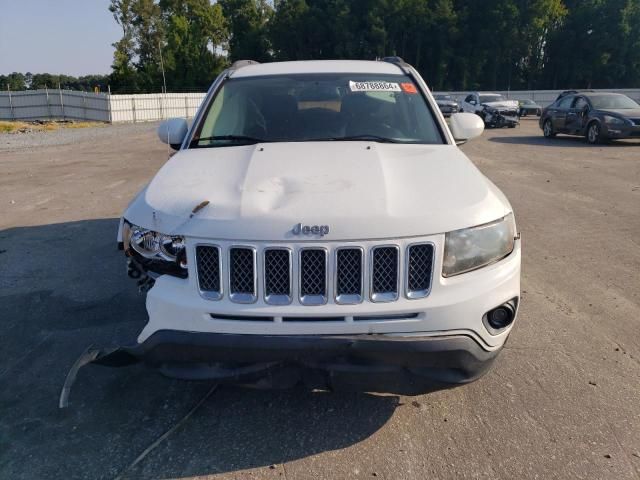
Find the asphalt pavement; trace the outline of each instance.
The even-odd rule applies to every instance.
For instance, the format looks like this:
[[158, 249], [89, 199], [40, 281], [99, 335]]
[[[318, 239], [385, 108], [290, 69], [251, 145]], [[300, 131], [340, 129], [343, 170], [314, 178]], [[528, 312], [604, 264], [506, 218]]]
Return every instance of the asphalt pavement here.
[[[140, 366], [116, 370], [92, 365], [80, 371], [68, 409], [58, 410], [58, 395], [68, 370], [86, 346], [130, 341], [145, 323], [144, 299], [126, 276], [123, 255], [115, 247], [117, 219], [132, 197], [167, 159], [167, 148], [155, 138], [155, 124], [98, 128], [93, 131], [48, 138], [0, 136], [0, 433], [0, 479], [223, 478], [542, 479], [640, 479], [640, 142], [621, 142], [593, 147], [576, 138], [544, 139], [534, 119], [524, 119], [520, 128], [486, 131], [481, 138], [462, 147], [472, 160], [511, 199], [523, 240], [522, 305], [515, 329], [492, 371], [474, 384], [416, 397], [381, 396], [372, 394], [309, 392], [301, 390], [259, 391], [167, 379]], [[53, 132], [27, 135], [59, 135]]]

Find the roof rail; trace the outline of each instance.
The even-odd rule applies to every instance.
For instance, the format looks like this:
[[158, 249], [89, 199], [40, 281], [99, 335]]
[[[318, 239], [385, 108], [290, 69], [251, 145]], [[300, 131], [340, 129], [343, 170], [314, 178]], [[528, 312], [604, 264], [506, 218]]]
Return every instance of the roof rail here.
[[381, 61], [398, 65], [403, 66], [409, 67], [409, 64], [404, 61], [401, 57], [397, 56], [388, 56], [382, 58]]
[[236, 70], [249, 65], [259, 64], [261, 62], [258, 62], [254, 60], [238, 60], [234, 62], [233, 62], [231, 66], [230, 67], [231, 70]]

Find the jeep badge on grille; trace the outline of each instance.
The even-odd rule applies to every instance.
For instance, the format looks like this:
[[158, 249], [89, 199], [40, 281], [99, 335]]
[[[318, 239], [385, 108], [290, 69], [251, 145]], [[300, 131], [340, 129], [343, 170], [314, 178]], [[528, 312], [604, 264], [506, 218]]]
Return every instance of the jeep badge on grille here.
[[295, 235], [301, 235], [299, 234], [308, 235], [316, 235], [323, 236], [329, 233], [329, 225], [316, 225], [310, 226], [299, 223], [293, 227], [292, 232]]

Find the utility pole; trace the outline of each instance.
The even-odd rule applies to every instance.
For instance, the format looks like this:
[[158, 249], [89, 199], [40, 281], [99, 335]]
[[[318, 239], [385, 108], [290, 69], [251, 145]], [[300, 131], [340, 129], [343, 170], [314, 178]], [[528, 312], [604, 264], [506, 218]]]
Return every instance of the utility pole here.
[[164, 70], [162, 53], [161, 44], [161, 43], [162, 42], [158, 41], [159, 52], [160, 58], [160, 63], [163, 80], [163, 90], [165, 94], [167, 93], [166, 84], [165, 72]]
[[11, 119], [14, 120], [15, 120], [15, 116], [13, 104], [11, 91], [10, 86], [11, 85], [7, 84], [7, 88], [9, 100], [10, 108]]

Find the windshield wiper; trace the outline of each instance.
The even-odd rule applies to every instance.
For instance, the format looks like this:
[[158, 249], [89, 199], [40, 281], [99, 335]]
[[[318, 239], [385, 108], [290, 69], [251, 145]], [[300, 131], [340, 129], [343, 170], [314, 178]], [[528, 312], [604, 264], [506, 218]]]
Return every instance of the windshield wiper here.
[[368, 134], [363, 134], [361, 135], [355, 135], [339, 137], [327, 137], [325, 138], [309, 139], [305, 141], [372, 141], [382, 143], [406, 143], [391, 138]]
[[249, 136], [239, 135], [219, 135], [217, 136], [213, 136], [197, 138], [193, 139], [190, 144], [190, 148], [195, 148], [210, 147], [214, 145], [199, 145], [198, 142], [205, 141], [214, 141], [218, 140], [223, 141], [229, 141], [243, 143], [247, 144], [266, 143], [271, 141], [264, 139]]

